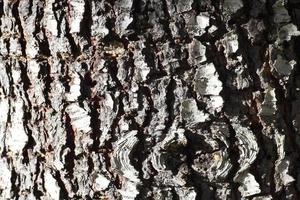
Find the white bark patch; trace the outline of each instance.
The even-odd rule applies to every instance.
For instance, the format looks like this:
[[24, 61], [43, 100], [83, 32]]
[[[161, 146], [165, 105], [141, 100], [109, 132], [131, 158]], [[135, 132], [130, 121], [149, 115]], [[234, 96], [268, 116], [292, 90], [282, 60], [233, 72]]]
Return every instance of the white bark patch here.
[[226, 34], [223, 40], [222, 39], [223, 46], [224, 44], [226, 54], [229, 55], [234, 53], [238, 50], [239, 46], [238, 38], [237, 34], [236, 34], [233, 32]]
[[204, 122], [208, 120], [209, 120], [209, 116], [202, 111], [199, 110], [197, 106], [196, 101], [193, 99], [187, 99], [181, 102], [181, 117], [184, 121], [185, 120], [188, 125], [194, 125], [198, 123]]
[[70, 92], [66, 94], [66, 97], [68, 101], [76, 101], [81, 94], [80, 89], [80, 82], [81, 82], [79, 77], [77, 73], [74, 73], [72, 78], [73, 78], [70, 84]]
[[217, 30], [219, 29], [214, 25], [212, 25], [208, 30], [209, 33], [212, 33], [216, 31]]
[[28, 73], [29, 77], [33, 80], [32, 81], [34, 80], [37, 81], [36, 79], [38, 76], [39, 70], [40, 72], [40, 67], [37, 61], [35, 60], [29, 60], [28, 63], [28, 69], [27, 67], [29, 74]]
[[260, 109], [259, 110], [259, 115], [264, 116], [268, 116], [273, 117], [274, 113], [275, 114], [277, 106], [276, 107], [277, 98], [276, 100], [275, 88], [268, 88], [265, 93], [264, 100], [262, 104]]
[[281, 161], [279, 162], [281, 163], [276, 163], [276, 169], [279, 173], [280, 171], [280, 179], [282, 180], [282, 184], [285, 186], [286, 186], [295, 181], [295, 180], [292, 176], [288, 174], [289, 170], [290, 161], [286, 159]]
[[87, 111], [86, 111], [75, 103], [71, 103], [66, 109], [66, 111], [70, 117], [72, 126], [78, 131], [82, 131], [83, 133], [87, 133], [91, 130], [90, 123], [90, 116], [89, 116]]
[[254, 197], [253, 200], [273, 200], [272, 196], [270, 195], [264, 195], [266, 196], [262, 196]]
[[44, 22], [46, 26], [47, 31], [51, 33], [52, 36], [57, 36], [58, 34], [57, 26], [57, 22], [54, 15], [52, 8], [54, 1], [55, 0], [48, 0], [50, 1], [46, 1], [44, 18]]
[[28, 137], [24, 129], [23, 122], [23, 104], [21, 100], [17, 100], [14, 105], [15, 110], [16, 111], [11, 114], [12, 115], [11, 122], [11, 126], [9, 127], [8, 128], [6, 136], [6, 143], [10, 151], [15, 154], [21, 154], [23, 148], [27, 142], [28, 138]]
[[53, 200], [59, 200], [60, 189], [55, 178], [54, 178], [48, 170], [46, 170], [44, 174], [44, 178], [45, 182], [44, 181], [45, 188], [50, 199]]
[[196, 20], [200, 29], [204, 29], [209, 26], [210, 22], [209, 24], [210, 18], [208, 13], [200, 13], [196, 18]]
[[130, 181], [128, 181], [127, 183], [126, 181], [126, 186], [123, 186], [123, 189], [119, 190], [120, 193], [122, 197], [122, 199], [127, 200], [135, 200], [135, 198], [138, 194], [139, 193], [136, 187], [136, 183], [134, 183]]
[[211, 113], [217, 113], [221, 111], [223, 107], [224, 101], [222, 97], [220, 96], [210, 96], [208, 100], [207, 101], [207, 110]]
[[116, 33], [120, 35], [122, 35], [126, 33], [126, 30], [128, 26], [133, 20], [134, 19], [130, 16], [130, 12], [133, 2], [133, 0], [122, 0], [120, 1], [116, 1], [116, 10], [118, 10], [116, 21]]
[[213, 63], [209, 63], [209, 64], [202, 65], [197, 69], [194, 80], [194, 87], [198, 95], [219, 95], [222, 89], [222, 82], [217, 78], [219, 77], [217, 72], [216, 71], [214, 66]]
[[70, 13], [71, 16], [70, 17], [71, 24], [70, 25], [70, 33], [76, 33], [80, 32], [80, 24], [82, 20], [84, 11], [85, 11], [84, 6], [85, 4], [83, 0], [71, 0], [70, 3], [71, 10]]
[[278, 134], [276, 130], [275, 136], [275, 140], [277, 145], [277, 152], [279, 157], [278, 158], [275, 163], [275, 171], [276, 169], [275, 175], [276, 191], [280, 191], [284, 186], [287, 186], [291, 183], [295, 181], [295, 180], [292, 176], [288, 174], [289, 172], [289, 168], [290, 164], [289, 157], [286, 157], [284, 148], [285, 140], [285, 135]]
[[10, 38], [10, 48], [9, 46], [10, 51], [10, 55], [15, 56], [17, 57], [22, 55], [22, 51], [21, 46], [17, 38]]
[[144, 47], [145, 49], [143, 42], [137, 42], [135, 46], [136, 50], [134, 55], [134, 65], [136, 66], [136, 70], [135, 79], [139, 82], [145, 81], [147, 78], [148, 73], [149, 75], [150, 69], [145, 61], [145, 57], [141, 52]]
[[240, 177], [242, 178], [238, 181], [242, 184], [238, 189], [241, 193], [242, 197], [246, 197], [257, 194], [261, 192], [260, 187], [255, 178], [252, 174], [248, 173], [247, 174]]
[[97, 37], [102, 38], [109, 33], [109, 31], [106, 27], [105, 25], [106, 21], [106, 15], [97, 15], [98, 11], [104, 9], [104, 4], [103, 0], [100, 4], [100, 2], [91, 1], [92, 7], [92, 20], [91, 33], [93, 37]]
[[94, 36], [99, 36], [101, 38], [103, 37], [109, 33], [109, 31], [105, 26], [105, 17], [101, 16], [93, 16], [92, 34]]
[[189, 49], [189, 56], [188, 60], [191, 65], [196, 65], [201, 63], [202, 62], [206, 61], [206, 55], [205, 57], [206, 49], [206, 48], [201, 42], [194, 38], [191, 43], [190, 43], [188, 47]]
[[229, 160], [229, 156], [227, 151], [218, 151], [220, 152], [216, 152], [213, 156], [214, 160], [214, 164], [210, 167], [213, 168], [215, 167], [216, 168], [212, 170], [215, 170], [217, 172], [216, 175], [216, 177], [221, 178], [226, 178], [232, 167], [232, 164], [227, 160]]
[[94, 189], [98, 191], [101, 191], [107, 189], [110, 183], [110, 179], [109, 181], [107, 178], [100, 174], [98, 174], [96, 179], [95, 180]]
[[137, 74], [136, 79], [139, 81], [145, 81], [147, 78], [148, 73], [149, 75], [150, 70], [143, 58], [139, 58], [135, 60], [134, 63], [137, 68]]
[[10, 199], [11, 197], [10, 193], [11, 189], [11, 172], [6, 161], [2, 159], [0, 161], [0, 184], [1, 198], [6, 199]]

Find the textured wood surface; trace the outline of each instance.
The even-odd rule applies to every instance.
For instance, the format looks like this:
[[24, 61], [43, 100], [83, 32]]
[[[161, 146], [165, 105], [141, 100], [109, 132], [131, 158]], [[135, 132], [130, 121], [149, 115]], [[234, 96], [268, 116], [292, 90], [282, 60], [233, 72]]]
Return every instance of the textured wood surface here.
[[41, 200], [75, 199], [174, 200], [215, 199], [225, 200], [246, 199], [260, 200], [279, 199], [300, 199], [300, 74], [299, 65], [300, 41], [298, 27], [300, 23], [300, 1], [293, 0], [82, 0], [0, 0], [0, 199]]

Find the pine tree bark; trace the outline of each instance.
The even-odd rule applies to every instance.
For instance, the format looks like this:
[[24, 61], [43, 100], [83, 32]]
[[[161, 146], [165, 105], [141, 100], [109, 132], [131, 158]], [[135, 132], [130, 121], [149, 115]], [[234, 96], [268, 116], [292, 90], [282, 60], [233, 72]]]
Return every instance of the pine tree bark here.
[[203, 199], [264, 199], [300, 199], [300, 169], [299, 165], [300, 139], [300, 76], [299, 63], [300, 40], [298, 28], [300, 21], [300, 1], [295, 0], [88, 0], [0, 0], [0, 199], [18, 199], [22, 200], [41, 199], [47, 200], [70, 199], [153, 199], [157, 200], [174, 199], [186, 200]]

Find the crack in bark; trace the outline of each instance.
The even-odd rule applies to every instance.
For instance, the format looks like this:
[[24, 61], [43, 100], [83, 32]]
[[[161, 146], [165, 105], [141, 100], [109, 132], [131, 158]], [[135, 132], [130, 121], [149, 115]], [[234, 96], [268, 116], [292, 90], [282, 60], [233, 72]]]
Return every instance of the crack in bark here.
[[76, 157], [74, 149], [75, 149], [75, 134], [76, 134], [73, 129], [71, 124], [71, 120], [67, 113], [65, 116], [66, 120], [66, 141], [65, 147], [69, 149], [69, 151], [65, 157], [65, 166], [68, 173], [68, 175], [72, 180], [74, 176], [73, 177], [75, 163]]

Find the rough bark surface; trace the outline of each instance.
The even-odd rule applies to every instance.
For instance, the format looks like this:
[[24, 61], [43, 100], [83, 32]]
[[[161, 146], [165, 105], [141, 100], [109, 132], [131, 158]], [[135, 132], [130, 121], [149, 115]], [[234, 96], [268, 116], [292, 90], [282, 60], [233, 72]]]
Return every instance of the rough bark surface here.
[[0, 0], [0, 199], [18, 199], [23, 200], [42, 199], [46, 200], [71, 199], [126, 199], [182, 200], [207, 199], [249, 199], [258, 200], [281, 199], [300, 199], [300, 68], [300, 33], [297, 28], [300, 24], [300, 0], [267, 0]]

